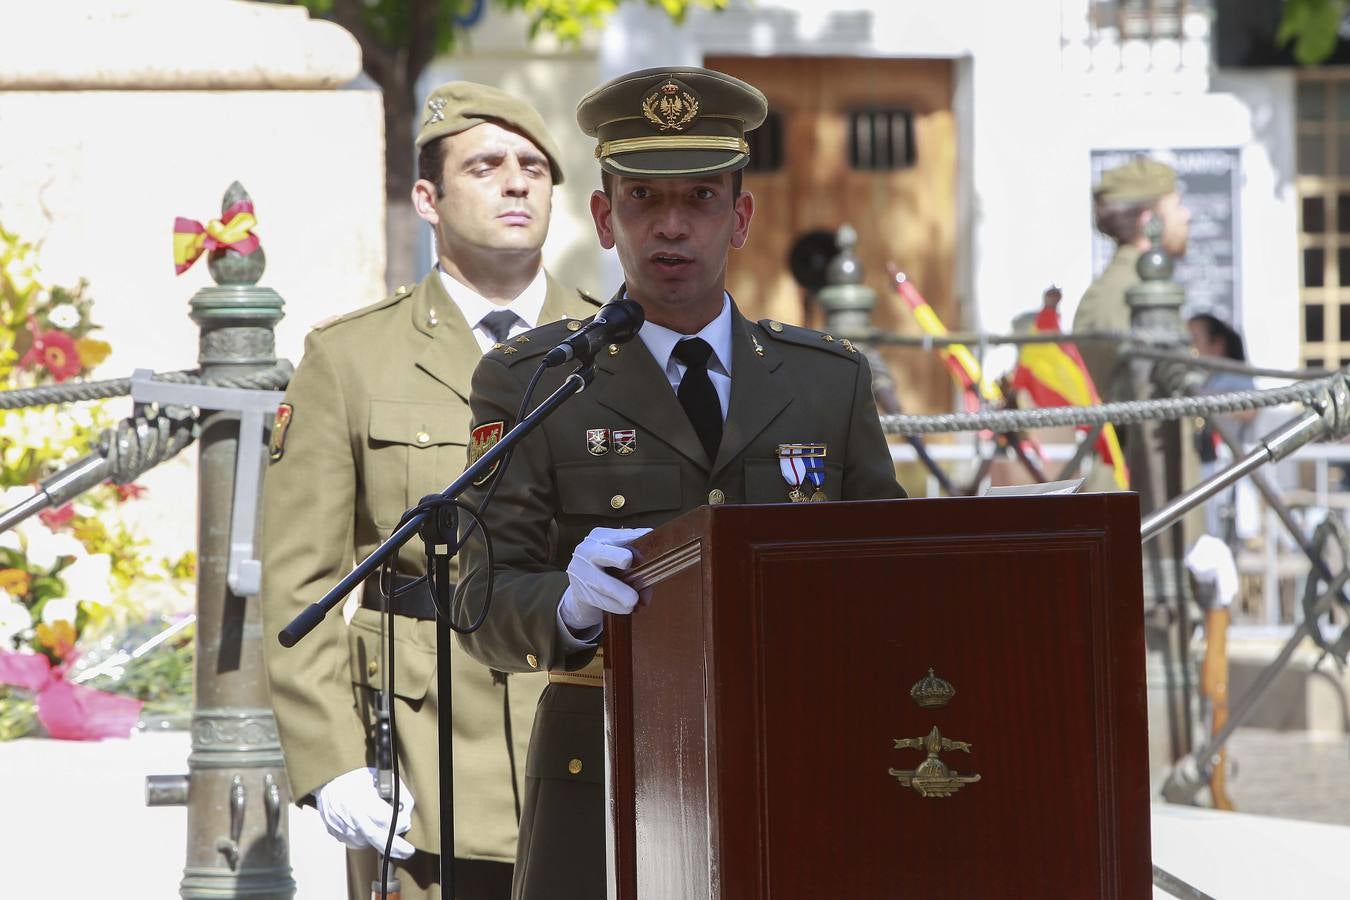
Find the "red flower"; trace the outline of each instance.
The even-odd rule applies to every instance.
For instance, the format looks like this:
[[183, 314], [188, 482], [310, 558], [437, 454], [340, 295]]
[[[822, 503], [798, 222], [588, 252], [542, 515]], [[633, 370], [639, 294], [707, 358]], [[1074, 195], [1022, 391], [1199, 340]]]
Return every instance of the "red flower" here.
[[44, 509], [39, 514], [40, 519], [50, 530], [55, 530], [67, 524], [73, 519], [75, 513], [72, 502], [55, 509]]
[[45, 366], [58, 383], [79, 374], [82, 366], [74, 341], [67, 335], [60, 331], [38, 332], [35, 320], [30, 318], [28, 324], [29, 329], [33, 336], [33, 344], [19, 361], [20, 367], [32, 367], [40, 363]]
[[120, 500], [125, 501], [139, 498], [147, 493], [148, 489], [138, 484], [132, 483], [126, 484], [115, 484], [114, 486], [119, 496]]

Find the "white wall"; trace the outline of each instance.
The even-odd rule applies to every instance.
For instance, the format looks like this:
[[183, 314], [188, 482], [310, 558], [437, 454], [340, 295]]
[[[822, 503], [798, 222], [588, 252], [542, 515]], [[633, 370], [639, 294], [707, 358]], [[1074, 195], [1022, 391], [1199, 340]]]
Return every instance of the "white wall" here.
[[[277, 355], [298, 361], [308, 328], [327, 315], [365, 305], [383, 294], [384, 258], [383, 122], [381, 97], [375, 91], [334, 89], [360, 72], [360, 52], [351, 36], [330, 23], [310, 21], [303, 9], [219, 0], [85, 0], [63, 4], [31, 4], [9, 19], [0, 40], [0, 223], [40, 246], [45, 281], [66, 286], [87, 277], [95, 321], [114, 350], [94, 377], [125, 377], [136, 367], [163, 371], [196, 367], [199, 331], [188, 317], [188, 302], [197, 289], [212, 284], [203, 258], [183, 276], [174, 276], [171, 235], [176, 215], [207, 222], [220, 215], [223, 192], [236, 179], [252, 194], [268, 268], [261, 282], [283, 295], [286, 315], [277, 329]], [[195, 541], [195, 470], [192, 450], [146, 476], [150, 497], [126, 508], [146, 522], [158, 553], [176, 555]], [[89, 47], [90, 57], [71, 51]]]

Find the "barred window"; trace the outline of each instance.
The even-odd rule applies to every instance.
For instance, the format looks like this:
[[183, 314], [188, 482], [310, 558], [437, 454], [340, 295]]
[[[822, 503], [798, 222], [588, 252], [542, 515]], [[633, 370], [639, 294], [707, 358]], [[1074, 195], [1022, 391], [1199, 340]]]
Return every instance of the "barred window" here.
[[863, 171], [886, 171], [907, 168], [915, 163], [915, 143], [912, 112], [904, 109], [885, 108], [856, 111], [850, 115], [849, 142], [849, 161], [853, 169]]
[[1309, 367], [1340, 367], [1350, 361], [1350, 129], [1350, 71], [1330, 68], [1300, 72], [1297, 93], [1297, 183], [1300, 213], [1300, 302], [1301, 306], [1300, 353], [1303, 364]]

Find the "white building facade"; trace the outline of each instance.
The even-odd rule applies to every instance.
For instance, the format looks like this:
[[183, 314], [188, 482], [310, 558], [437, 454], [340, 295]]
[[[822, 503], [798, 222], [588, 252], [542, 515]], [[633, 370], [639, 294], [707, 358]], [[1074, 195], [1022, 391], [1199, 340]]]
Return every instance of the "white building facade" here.
[[[457, 55], [431, 67], [422, 90], [454, 76], [493, 82], [526, 95], [539, 105], [562, 143], [570, 178], [555, 201], [555, 227], [546, 251], [552, 268], [605, 296], [621, 279], [616, 260], [596, 247], [586, 208], [588, 189], [599, 183], [590, 143], [574, 126], [574, 105], [587, 89], [626, 71], [668, 64], [698, 64], [729, 57], [792, 61], [816, 58], [871, 60], [949, 60], [955, 141], [950, 297], [928, 296], [950, 326], [1005, 332], [1016, 314], [1036, 307], [1049, 282], [1062, 286], [1065, 324], [1102, 260], [1090, 219], [1093, 175], [1117, 151], [1142, 151], [1173, 161], [1196, 174], [1198, 268], [1198, 277], [1228, 308], [1247, 338], [1249, 359], [1260, 365], [1293, 368], [1314, 352], [1302, 353], [1300, 228], [1296, 114], [1297, 76], [1292, 68], [1219, 70], [1214, 63], [1215, 12], [1210, 2], [1136, 4], [1126, 0], [1032, 0], [1017, 4], [964, 0], [935, 4], [872, 2], [824, 4], [811, 0], [735, 0], [725, 12], [692, 11], [681, 26], [642, 4], [627, 4], [579, 50], [526, 44], [524, 21], [492, 13]], [[850, 223], [864, 235], [875, 223], [855, 215]], [[885, 272], [869, 271], [869, 283], [884, 291]], [[764, 201], [758, 217], [771, 218], [776, 210]]]

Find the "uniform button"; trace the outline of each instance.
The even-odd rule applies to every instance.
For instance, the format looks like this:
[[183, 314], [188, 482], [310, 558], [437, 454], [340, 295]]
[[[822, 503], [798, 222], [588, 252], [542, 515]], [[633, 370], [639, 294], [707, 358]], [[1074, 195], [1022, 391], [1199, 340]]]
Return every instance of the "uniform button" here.
[[583, 765], [581, 760], [577, 758], [572, 758], [568, 763], [568, 770], [570, 774], [575, 775], [580, 774], [583, 768]]
[[616, 344], [611, 344], [608, 348], [608, 352], [609, 356], [613, 357], [618, 355], [620, 351], [620, 347]]
[[622, 508], [626, 502], [626, 498], [621, 494], [616, 494], [611, 498], [610, 503], [611, 507], [617, 510]]
[[780, 322], [776, 321], [770, 321], [769, 328], [776, 333], [781, 333], [783, 330], [783, 326]]
[[417, 443], [422, 444], [428, 443], [430, 439], [430, 435], [424, 431], [417, 432], [416, 439]]
[[568, 319], [565, 328], [571, 332], [578, 331], [582, 326], [580, 320], [574, 319]]
[[374, 677], [378, 672], [379, 668], [377, 660], [371, 660], [368, 662], [367, 669], [368, 677]]
[[712, 505], [720, 505], [724, 503], [726, 498], [724, 492], [719, 489], [713, 489], [708, 496], [708, 502]]
[[525, 658], [528, 665], [532, 668], [537, 669], [539, 665], [537, 657], [533, 654], [527, 654]]

